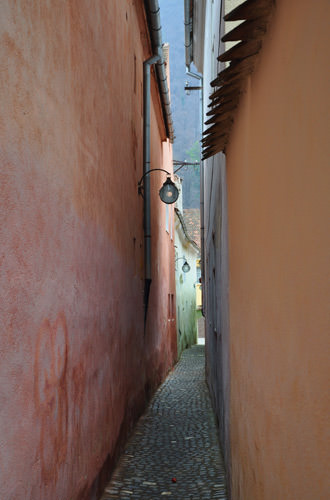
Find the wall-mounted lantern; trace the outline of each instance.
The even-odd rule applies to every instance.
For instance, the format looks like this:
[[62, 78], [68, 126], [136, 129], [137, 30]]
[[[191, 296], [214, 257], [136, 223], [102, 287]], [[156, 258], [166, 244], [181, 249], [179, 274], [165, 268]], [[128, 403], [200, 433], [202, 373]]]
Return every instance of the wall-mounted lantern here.
[[167, 174], [167, 178], [163, 185], [159, 191], [159, 195], [162, 201], [167, 204], [172, 204], [176, 202], [178, 198], [179, 194], [179, 190], [171, 179], [171, 174], [167, 171], [163, 169], [158, 168], [152, 169], [147, 171], [141, 178], [138, 184], [138, 193], [143, 196], [143, 181], [146, 175], [154, 171], [162, 171]]
[[185, 273], [189, 272], [190, 270], [191, 269], [189, 264], [184, 256], [182, 257], [180, 257], [176, 259], [176, 261], [182, 259], [186, 260], [185, 261], [182, 267], [182, 271]]

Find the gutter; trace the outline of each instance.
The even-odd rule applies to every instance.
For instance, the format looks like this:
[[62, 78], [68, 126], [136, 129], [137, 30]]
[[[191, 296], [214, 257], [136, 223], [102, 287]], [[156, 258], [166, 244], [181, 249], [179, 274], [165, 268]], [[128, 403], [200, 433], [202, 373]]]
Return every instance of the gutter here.
[[193, 60], [193, 25], [192, 8], [193, 10], [192, 4], [192, 0], [184, 0], [184, 14], [185, 36], [185, 57], [186, 67], [189, 67]]
[[161, 57], [156, 64], [156, 73], [160, 94], [165, 125], [167, 136], [172, 144], [174, 140], [174, 132], [172, 115], [170, 103], [170, 96], [167, 78], [164, 55], [162, 49], [163, 45], [160, 18], [160, 9], [158, 0], [144, 0], [151, 40], [152, 49], [154, 54], [161, 52]]

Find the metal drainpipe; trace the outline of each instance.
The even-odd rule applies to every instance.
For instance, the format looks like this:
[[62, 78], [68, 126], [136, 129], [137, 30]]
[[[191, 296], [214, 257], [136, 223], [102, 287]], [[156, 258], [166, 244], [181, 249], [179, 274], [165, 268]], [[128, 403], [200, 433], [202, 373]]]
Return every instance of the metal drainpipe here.
[[[202, 287], [202, 296], [204, 296], [205, 270], [204, 260], [205, 256], [204, 247], [204, 163], [201, 159], [202, 147], [200, 153], [200, 220], [201, 242], [201, 265]], [[200, 74], [190, 71], [190, 66], [186, 66], [186, 73], [187, 75], [200, 80], [200, 84], [201, 88], [199, 91], [200, 97], [200, 136], [202, 140], [203, 134], [203, 78]], [[204, 316], [204, 303], [202, 300], [203, 307], [202, 312]]]
[[190, 4], [191, 0], [184, 0], [184, 12], [185, 34], [185, 60], [187, 65], [189, 64], [188, 70], [189, 70], [190, 64], [192, 61], [192, 42], [191, 38], [192, 26], [192, 21], [190, 15]]
[[[143, 125], [143, 174], [150, 170], [150, 100], [150, 88], [151, 66], [161, 59], [160, 52], [145, 61], [143, 65]], [[150, 176], [146, 175], [144, 179], [144, 235], [145, 247], [144, 251], [145, 271], [145, 279], [144, 302], [145, 308], [144, 321], [146, 326], [149, 295], [152, 278], [151, 277], [151, 210], [150, 187]]]
[[[143, 175], [150, 169], [150, 82], [151, 66], [156, 63], [156, 73], [164, 117], [166, 132], [171, 142], [173, 142], [174, 136], [173, 125], [171, 115], [169, 94], [165, 66], [162, 49], [162, 36], [160, 20], [160, 10], [158, 0], [145, 0], [144, 2], [147, 15], [152, 47], [154, 55], [145, 61], [143, 74], [144, 84], [143, 97], [144, 117], [143, 140], [143, 153], [144, 157], [143, 166]], [[144, 229], [145, 237], [145, 290], [144, 296], [145, 310], [145, 316], [144, 320], [146, 325], [149, 295], [151, 282], [151, 219], [150, 186], [150, 179], [148, 175], [144, 177]]]

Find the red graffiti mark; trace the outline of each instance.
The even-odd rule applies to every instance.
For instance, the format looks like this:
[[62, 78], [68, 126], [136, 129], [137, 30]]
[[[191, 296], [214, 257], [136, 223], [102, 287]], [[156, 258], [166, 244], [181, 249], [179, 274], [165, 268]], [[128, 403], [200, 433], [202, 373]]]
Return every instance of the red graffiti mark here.
[[79, 412], [81, 411], [83, 407], [85, 391], [86, 387], [86, 375], [84, 363], [80, 362], [73, 368], [72, 372], [72, 376], [71, 376], [73, 384], [73, 397], [75, 409]]
[[42, 467], [43, 479], [47, 482], [52, 479], [56, 481], [58, 468], [64, 461], [67, 453], [68, 421], [67, 371], [68, 355], [68, 333], [64, 314], [60, 313], [52, 326], [48, 319], [43, 322], [38, 334], [34, 366], [35, 374], [34, 397], [37, 412], [41, 422], [40, 433], [40, 445], [39, 449]]

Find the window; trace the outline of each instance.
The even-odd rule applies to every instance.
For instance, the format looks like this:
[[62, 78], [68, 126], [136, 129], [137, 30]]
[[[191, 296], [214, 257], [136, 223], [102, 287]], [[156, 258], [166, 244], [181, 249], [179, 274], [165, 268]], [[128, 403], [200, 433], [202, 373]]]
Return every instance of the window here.
[[197, 277], [197, 281], [198, 283], [201, 277], [201, 261], [199, 258], [196, 262], [196, 271]]
[[170, 226], [170, 236], [172, 241], [173, 239], [174, 231], [174, 227], [173, 227], [174, 225], [173, 212], [171, 208]]
[[168, 234], [169, 232], [169, 207], [170, 206], [166, 205], [166, 230]]
[[168, 294], [168, 320], [174, 320], [174, 294]]

